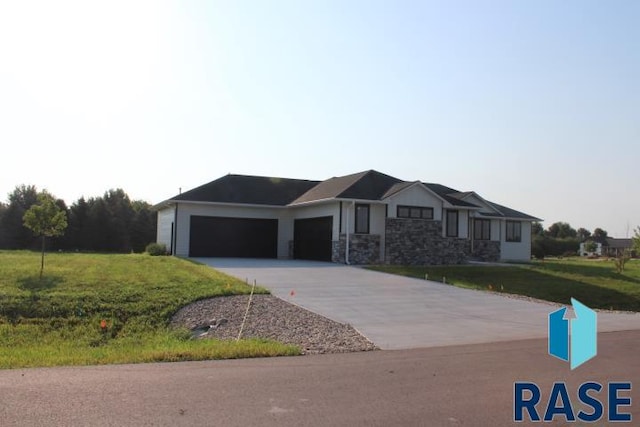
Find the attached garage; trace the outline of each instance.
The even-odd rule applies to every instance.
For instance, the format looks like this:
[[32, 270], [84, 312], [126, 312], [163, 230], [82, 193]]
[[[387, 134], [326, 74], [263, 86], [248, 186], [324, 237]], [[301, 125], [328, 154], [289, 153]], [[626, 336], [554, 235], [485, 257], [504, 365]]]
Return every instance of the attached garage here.
[[189, 257], [233, 257], [256, 258], [277, 258], [278, 219], [276, 219], [191, 216], [190, 221]]
[[332, 239], [333, 217], [330, 216], [305, 219], [296, 219], [294, 222], [294, 259], [301, 259], [327, 261], [331, 261], [332, 255]]

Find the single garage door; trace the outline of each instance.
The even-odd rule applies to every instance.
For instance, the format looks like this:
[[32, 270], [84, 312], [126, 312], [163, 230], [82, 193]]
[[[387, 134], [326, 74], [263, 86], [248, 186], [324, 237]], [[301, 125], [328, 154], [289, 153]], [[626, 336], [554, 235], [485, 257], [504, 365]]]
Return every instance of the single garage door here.
[[191, 216], [190, 233], [190, 244], [189, 257], [228, 257], [263, 258], [277, 258], [278, 219], [270, 219], [236, 218], [222, 217]]
[[320, 217], [305, 219], [296, 219], [294, 222], [294, 258], [297, 259], [331, 261], [332, 247], [332, 238], [333, 216]]

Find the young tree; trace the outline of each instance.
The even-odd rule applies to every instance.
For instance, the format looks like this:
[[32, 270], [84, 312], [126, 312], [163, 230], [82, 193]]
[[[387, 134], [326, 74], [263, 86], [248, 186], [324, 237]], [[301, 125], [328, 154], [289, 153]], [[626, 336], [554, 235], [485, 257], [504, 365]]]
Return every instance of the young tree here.
[[634, 235], [632, 238], [633, 247], [632, 248], [635, 253], [635, 257], [636, 256], [640, 255], [640, 227], [637, 227], [634, 231]]
[[25, 212], [23, 217], [24, 225], [31, 230], [37, 236], [41, 237], [42, 241], [40, 279], [42, 279], [44, 266], [45, 244], [46, 237], [51, 237], [63, 235], [67, 225], [66, 212], [58, 206], [53, 196], [47, 192], [44, 191], [38, 194], [37, 203], [33, 205]]
[[585, 241], [584, 247], [585, 251], [589, 253], [595, 253], [597, 250], [597, 243], [591, 240], [590, 240], [586, 242]]

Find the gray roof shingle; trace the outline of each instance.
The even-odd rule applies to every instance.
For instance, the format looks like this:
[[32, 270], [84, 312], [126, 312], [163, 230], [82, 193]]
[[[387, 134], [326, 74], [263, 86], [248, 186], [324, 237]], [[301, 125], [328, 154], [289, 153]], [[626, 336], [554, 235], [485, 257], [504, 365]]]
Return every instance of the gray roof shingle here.
[[633, 247], [633, 240], [630, 238], [606, 238], [606, 242], [608, 247], [615, 249], [629, 249]]
[[461, 200], [453, 195], [461, 193], [456, 190], [446, 186], [440, 184], [430, 183], [424, 183], [425, 186], [435, 193], [440, 197], [450, 203], [451, 205], [461, 207], [468, 207], [477, 208], [478, 206], [468, 202]]
[[335, 198], [370, 200], [381, 200], [390, 188], [396, 184], [404, 182], [398, 179], [373, 170], [371, 170], [341, 177], [334, 177], [320, 183], [295, 200], [292, 204], [297, 204], [314, 201]]
[[[329, 199], [348, 199], [380, 201], [416, 183], [402, 180], [373, 170], [369, 170], [354, 174], [338, 177], [334, 177], [324, 181], [318, 181], [230, 174], [175, 196], [167, 201], [185, 201], [282, 206], [293, 205]], [[462, 192], [440, 184], [430, 183], [421, 183], [453, 206], [464, 208], [479, 208], [474, 204], [461, 200], [472, 192]], [[495, 203], [489, 202], [499, 213], [481, 215], [496, 217], [519, 218], [533, 220], [540, 220], [529, 215]]]
[[287, 205], [310, 189], [318, 185], [319, 181], [315, 181], [281, 178], [235, 175], [230, 174], [178, 195], [169, 200], [229, 203], [250, 204], [283, 206]]
[[489, 202], [495, 209], [499, 211], [502, 215], [491, 215], [485, 214], [485, 216], [494, 216], [518, 219], [525, 219], [535, 221], [540, 221], [540, 219], [519, 211], [500, 205], [494, 202]]

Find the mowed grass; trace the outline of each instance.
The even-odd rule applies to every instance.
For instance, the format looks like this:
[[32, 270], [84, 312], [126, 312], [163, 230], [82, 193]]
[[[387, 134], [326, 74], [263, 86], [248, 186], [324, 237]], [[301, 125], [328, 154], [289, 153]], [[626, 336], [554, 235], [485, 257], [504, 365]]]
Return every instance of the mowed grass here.
[[427, 274], [430, 280], [441, 281], [446, 278], [447, 283], [462, 287], [523, 295], [569, 305], [571, 297], [575, 298], [590, 307], [611, 310], [640, 311], [640, 260], [629, 260], [623, 273], [616, 273], [613, 261], [571, 259], [573, 260], [547, 260], [524, 265], [502, 266], [476, 266], [472, 265], [425, 267], [401, 266], [372, 266], [374, 270], [424, 279]]
[[[194, 301], [211, 297], [249, 293], [251, 288], [242, 282], [202, 265], [173, 257], [151, 257], [147, 255], [75, 254], [46, 254], [44, 278], [39, 280], [40, 253], [21, 251], [0, 251], [0, 368], [177, 361], [270, 356], [300, 354], [297, 347], [264, 340], [221, 341], [217, 340], [191, 340], [189, 331], [172, 330], [168, 326], [171, 316], [180, 308]], [[106, 320], [106, 331], [101, 328], [101, 320]], [[266, 292], [263, 288], [256, 292]]]

